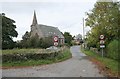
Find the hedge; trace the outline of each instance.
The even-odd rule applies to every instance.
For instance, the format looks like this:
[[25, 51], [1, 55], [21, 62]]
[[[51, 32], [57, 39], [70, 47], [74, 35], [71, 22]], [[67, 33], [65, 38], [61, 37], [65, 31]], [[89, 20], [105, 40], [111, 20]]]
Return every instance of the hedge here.
[[112, 40], [114, 41], [111, 41], [107, 47], [107, 57], [118, 60], [120, 59], [119, 54], [118, 48], [119, 49], [118, 45], [120, 42], [120, 41], [116, 40]]
[[2, 61], [3, 63], [6, 62], [21, 61], [26, 61], [31, 59], [34, 60], [47, 59], [52, 59], [56, 57], [61, 55], [61, 50], [54, 51], [50, 50], [52, 51], [48, 51], [44, 52], [43, 50], [43, 53], [39, 52], [41, 53], [37, 52], [32, 53], [34, 52], [30, 53], [18, 53], [20, 52], [16, 53], [12, 53], [8, 54], [10, 53], [6, 54], [2, 54]]

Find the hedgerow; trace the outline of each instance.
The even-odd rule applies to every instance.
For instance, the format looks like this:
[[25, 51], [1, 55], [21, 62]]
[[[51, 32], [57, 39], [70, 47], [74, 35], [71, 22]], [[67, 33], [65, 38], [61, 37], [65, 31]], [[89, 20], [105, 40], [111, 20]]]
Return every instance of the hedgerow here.
[[51, 60], [49, 59], [54, 59], [56, 57], [61, 55], [61, 50], [55, 50], [57, 51], [53, 50], [55, 51], [51, 50], [47, 51], [49, 50], [40, 50], [42, 51], [37, 51], [36, 53], [35, 50], [33, 54], [33, 52], [25, 53], [21, 52], [13, 53], [2, 54], [2, 61], [3, 63], [6, 62], [10, 62], [19, 61], [23, 61], [32, 60], [30, 59], [35, 60], [47, 59]]

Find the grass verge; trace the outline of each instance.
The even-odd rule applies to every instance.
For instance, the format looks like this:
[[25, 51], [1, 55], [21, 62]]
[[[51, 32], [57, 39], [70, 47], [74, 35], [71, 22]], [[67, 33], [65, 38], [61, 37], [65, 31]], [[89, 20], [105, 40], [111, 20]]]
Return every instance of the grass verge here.
[[23, 66], [34, 66], [46, 64], [50, 64], [58, 62], [63, 61], [72, 57], [72, 53], [71, 55], [70, 50], [71, 49], [67, 48], [62, 52], [60, 53], [62, 54], [51, 59], [47, 59], [35, 60], [19, 61], [9, 62], [2, 63], [3, 68], [11, 67], [15, 67], [18, 66], [16, 67], [20, 66], [18, 67]]
[[83, 50], [85, 49], [81, 48], [81, 51], [87, 55], [91, 58], [92, 58], [92, 61], [96, 63], [100, 62], [99, 63], [98, 65], [100, 66], [100, 65], [104, 68], [101, 70], [104, 70], [108, 76], [117, 76], [118, 78], [119, 74], [119, 71], [120, 73], [118, 66], [118, 64], [120, 64], [117, 60], [111, 59], [106, 57], [102, 57], [96, 53], [92, 51], [88, 50]]

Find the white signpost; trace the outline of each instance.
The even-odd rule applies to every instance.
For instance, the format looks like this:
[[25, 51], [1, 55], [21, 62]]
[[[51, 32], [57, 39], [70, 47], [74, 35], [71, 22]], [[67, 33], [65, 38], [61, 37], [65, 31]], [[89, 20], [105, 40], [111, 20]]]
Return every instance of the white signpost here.
[[105, 45], [100, 45], [100, 48], [105, 48]]
[[54, 38], [54, 46], [58, 46], [58, 36], [54, 36], [53, 40]]
[[102, 48], [102, 58], [103, 56], [103, 52], [104, 54], [103, 49], [104, 47], [105, 49], [105, 44], [104, 46], [105, 43], [104, 38], [105, 40], [105, 36], [104, 35], [100, 35], [100, 48]]

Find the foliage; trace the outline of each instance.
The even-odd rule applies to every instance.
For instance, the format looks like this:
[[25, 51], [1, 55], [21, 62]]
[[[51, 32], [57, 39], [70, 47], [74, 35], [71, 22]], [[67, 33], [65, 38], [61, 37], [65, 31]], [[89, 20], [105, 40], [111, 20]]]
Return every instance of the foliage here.
[[0, 18], [2, 18], [2, 49], [9, 49], [14, 48], [15, 44], [14, 40], [13, 42], [13, 37], [17, 37], [18, 34], [16, 30], [15, 31], [16, 25], [14, 25], [15, 21], [7, 17], [6, 17], [4, 13], [0, 14], [0, 16], [3, 16], [1, 17]]
[[107, 56], [110, 58], [119, 60], [120, 58], [119, 57], [119, 53], [118, 48], [119, 50], [118, 45], [120, 42], [120, 41], [116, 40], [112, 40], [114, 41], [111, 41], [107, 47]]
[[23, 61], [32, 60], [30, 59], [34, 60], [47, 59], [52, 59], [56, 56], [60, 54], [60, 51], [53, 51], [49, 53], [28, 53], [22, 54], [24, 53], [20, 54], [22, 53], [12, 54], [3, 54], [2, 59], [3, 57], [2, 62], [10, 62], [19, 61]]
[[99, 36], [102, 34], [106, 35], [105, 36], [105, 44], [108, 45], [110, 41], [114, 39], [118, 39], [118, 37], [119, 39], [118, 34], [119, 36], [118, 31], [120, 31], [120, 17], [117, 16], [120, 16], [119, 3], [117, 2], [96, 2], [96, 5], [95, 3], [94, 7], [90, 13], [87, 13], [88, 16], [86, 20], [86, 26], [87, 26], [91, 27], [91, 31], [88, 33], [87, 34], [87, 40], [88, 46], [96, 47], [99, 48]]
[[[16, 51], [15, 56], [18, 52], [18, 54], [22, 53], [21, 54], [26, 54], [26, 56], [29, 54], [31, 54], [31, 57], [28, 58], [30, 58], [28, 61], [28, 59], [24, 61], [23, 60], [19, 60], [21, 61], [15, 59], [15, 60], [12, 61], [8, 60], [10, 62], [3, 62], [3, 68], [5, 66], [9, 67], [14, 66], [30, 66], [37, 65], [48, 64], [56, 62], [58, 62], [71, 58], [72, 55], [71, 54], [69, 49], [68, 48], [64, 48], [63, 50], [58, 51], [59, 53], [56, 52], [56, 55], [54, 51], [50, 53], [51, 52], [47, 50], [46, 54], [45, 52], [43, 53], [37, 53], [35, 52], [39, 50], [40, 49], [19, 49], [19, 51], [16, 49], [12, 50], [3, 50], [4, 54], [3, 52], [3, 55], [8, 55], [9, 54], [14, 55], [14, 53], [12, 53], [11, 51]], [[39, 56], [36, 56], [36, 58], [33, 56], [37, 55], [40, 54], [39, 55], [41, 54], [40, 58]], [[28, 54], [29, 50], [33, 51], [30, 53], [29, 52]], [[27, 52], [24, 53], [23, 50]], [[10, 51], [11, 52], [11, 53], [8, 52]], [[45, 59], [44, 57], [45, 55]], [[42, 52], [43, 50], [42, 51], [40, 50]], [[5, 53], [6, 52], [8, 53]]]
[[[20, 42], [18, 48], [20, 45], [21, 49], [22, 47], [25, 48], [45, 48], [49, 47], [53, 45], [53, 41], [52, 38], [54, 37], [51, 36], [43, 38], [39, 38], [38, 34], [37, 34], [34, 36], [30, 37], [30, 33], [28, 32], [26, 32], [23, 36], [22, 38], [24, 39]], [[48, 40], [49, 40], [49, 41], [48, 42]]]
[[71, 45], [72, 39], [72, 35], [68, 32], [64, 32], [64, 34], [63, 34], [65, 38], [65, 43], [66, 43], [71, 46], [72, 44]]
[[41, 47], [43, 48], [47, 48], [51, 46], [53, 46], [53, 38], [54, 37], [51, 36], [43, 38], [43, 41], [41, 41]]

